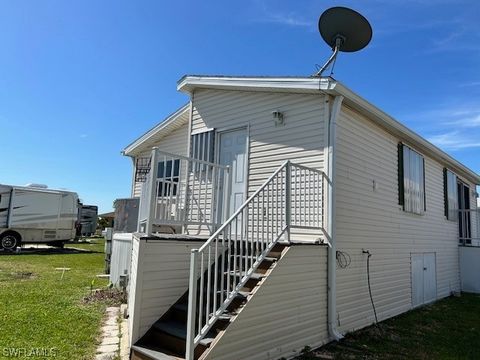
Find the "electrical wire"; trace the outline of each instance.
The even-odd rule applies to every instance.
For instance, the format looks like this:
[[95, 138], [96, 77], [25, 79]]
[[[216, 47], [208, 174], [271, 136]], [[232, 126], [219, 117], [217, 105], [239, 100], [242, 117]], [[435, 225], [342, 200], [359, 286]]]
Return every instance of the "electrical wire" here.
[[338, 267], [344, 269], [348, 267], [351, 263], [351, 258], [349, 254], [345, 252], [339, 251], [337, 249], [336, 254], [336, 258]]
[[375, 305], [373, 299], [371, 288], [370, 279], [370, 257], [373, 255], [367, 250], [363, 250], [363, 254], [364, 253], [368, 254], [367, 259], [367, 277], [369, 294], [373, 310], [375, 318], [375, 324], [379, 323], [378, 322], [378, 320]]
[[335, 56], [335, 60], [334, 58], [330, 72], [330, 75], [328, 76], [333, 76], [334, 72], [334, 70], [337, 58]]

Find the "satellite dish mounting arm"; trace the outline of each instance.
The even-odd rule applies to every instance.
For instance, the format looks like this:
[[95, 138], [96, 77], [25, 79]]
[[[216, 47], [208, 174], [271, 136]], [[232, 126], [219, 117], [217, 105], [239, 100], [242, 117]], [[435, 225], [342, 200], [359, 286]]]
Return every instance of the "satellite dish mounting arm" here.
[[333, 49], [332, 48], [333, 52], [332, 54], [325, 64], [312, 76], [315, 77], [321, 77], [322, 73], [330, 66], [332, 62], [334, 62], [337, 56], [339, 51], [345, 40], [345, 39], [346, 38], [339, 34], [335, 36], [335, 45]]

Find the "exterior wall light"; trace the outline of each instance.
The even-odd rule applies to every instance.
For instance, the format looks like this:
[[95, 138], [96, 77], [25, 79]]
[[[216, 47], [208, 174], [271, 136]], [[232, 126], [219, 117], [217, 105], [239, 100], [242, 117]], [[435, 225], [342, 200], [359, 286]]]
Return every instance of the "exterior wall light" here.
[[281, 112], [277, 110], [275, 111], [273, 111], [272, 114], [275, 124], [276, 127], [280, 126], [284, 126], [285, 125], [285, 121], [284, 114]]

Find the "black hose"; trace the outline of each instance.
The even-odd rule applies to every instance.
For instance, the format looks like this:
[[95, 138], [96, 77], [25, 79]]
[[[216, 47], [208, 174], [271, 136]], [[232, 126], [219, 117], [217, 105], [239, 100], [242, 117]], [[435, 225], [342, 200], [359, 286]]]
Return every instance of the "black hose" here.
[[371, 254], [368, 250], [366, 251], [364, 250], [363, 252], [367, 254], [368, 254], [367, 261], [367, 277], [369, 293], [370, 298], [374, 314], [375, 318], [375, 324], [379, 323], [378, 322], [378, 320], [376, 310], [374, 303], [371, 289], [370, 278], [370, 265], [369, 265]]

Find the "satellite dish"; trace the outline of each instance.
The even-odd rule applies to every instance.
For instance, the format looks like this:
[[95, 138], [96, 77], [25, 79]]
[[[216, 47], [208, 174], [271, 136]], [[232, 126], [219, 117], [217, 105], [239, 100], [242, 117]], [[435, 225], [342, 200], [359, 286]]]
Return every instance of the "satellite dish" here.
[[319, 19], [318, 27], [320, 34], [325, 42], [332, 48], [333, 53], [326, 63], [322, 67], [314, 76], [320, 76], [336, 58], [339, 51], [346, 52], [353, 52], [361, 50], [368, 45], [372, 37], [372, 29], [367, 19], [357, 12], [349, 8], [343, 7], [333, 7], [323, 12]]

